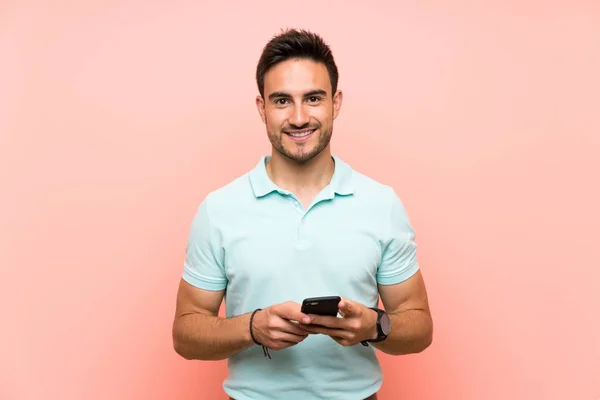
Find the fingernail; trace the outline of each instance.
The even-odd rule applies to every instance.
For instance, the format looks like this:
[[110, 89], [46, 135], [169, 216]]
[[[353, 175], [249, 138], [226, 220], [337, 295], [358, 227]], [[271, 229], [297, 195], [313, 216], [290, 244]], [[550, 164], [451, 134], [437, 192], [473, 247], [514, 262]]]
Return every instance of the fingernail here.
[[306, 324], [310, 323], [310, 318], [308, 317], [304, 317], [302, 321], [304, 321], [302, 322]]

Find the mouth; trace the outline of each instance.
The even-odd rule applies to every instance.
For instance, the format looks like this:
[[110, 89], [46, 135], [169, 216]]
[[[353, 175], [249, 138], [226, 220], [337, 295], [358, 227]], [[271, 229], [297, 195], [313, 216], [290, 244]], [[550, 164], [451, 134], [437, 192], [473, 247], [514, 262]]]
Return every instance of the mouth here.
[[284, 131], [284, 133], [294, 141], [302, 141], [307, 140], [315, 133], [317, 129], [304, 129], [306, 130], [294, 131]]

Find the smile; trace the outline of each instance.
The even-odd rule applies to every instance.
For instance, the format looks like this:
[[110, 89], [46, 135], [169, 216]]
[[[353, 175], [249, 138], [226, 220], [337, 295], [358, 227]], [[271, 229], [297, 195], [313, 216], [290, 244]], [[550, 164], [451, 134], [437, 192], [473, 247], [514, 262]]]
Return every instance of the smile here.
[[304, 140], [308, 138], [313, 135], [316, 130], [317, 129], [313, 129], [311, 130], [307, 130], [292, 132], [285, 132], [291, 139], [295, 141]]

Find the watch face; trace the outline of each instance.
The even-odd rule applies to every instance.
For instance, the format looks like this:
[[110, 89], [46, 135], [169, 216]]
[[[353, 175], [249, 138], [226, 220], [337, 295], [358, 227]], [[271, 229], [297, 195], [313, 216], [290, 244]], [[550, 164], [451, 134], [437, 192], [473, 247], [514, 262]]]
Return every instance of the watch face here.
[[391, 329], [391, 323], [389, 317], [387, 313], [384, 314], [383, 313], [380, 322], [380, 324], [382, 331], [384, 335], [388, 335]]

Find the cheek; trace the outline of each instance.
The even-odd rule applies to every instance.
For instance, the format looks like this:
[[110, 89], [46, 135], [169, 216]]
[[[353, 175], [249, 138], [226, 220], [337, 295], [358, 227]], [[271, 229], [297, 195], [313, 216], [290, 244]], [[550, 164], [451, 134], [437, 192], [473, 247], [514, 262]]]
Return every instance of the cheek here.
[[279, 112], [272, 112], [265, 114], [266, 122], [266, 123], [269, 130], [275, 132], [280, 130], [283, 126], [286, 119], [285, 115], [283, 113]]
[[314, 119], [318, 121], [321, 125], [330, 125], [333, 118], [332, 110], [328, 108], [322, 108], [324, 109], [319, 109], [314, 111], [311, 115]]

